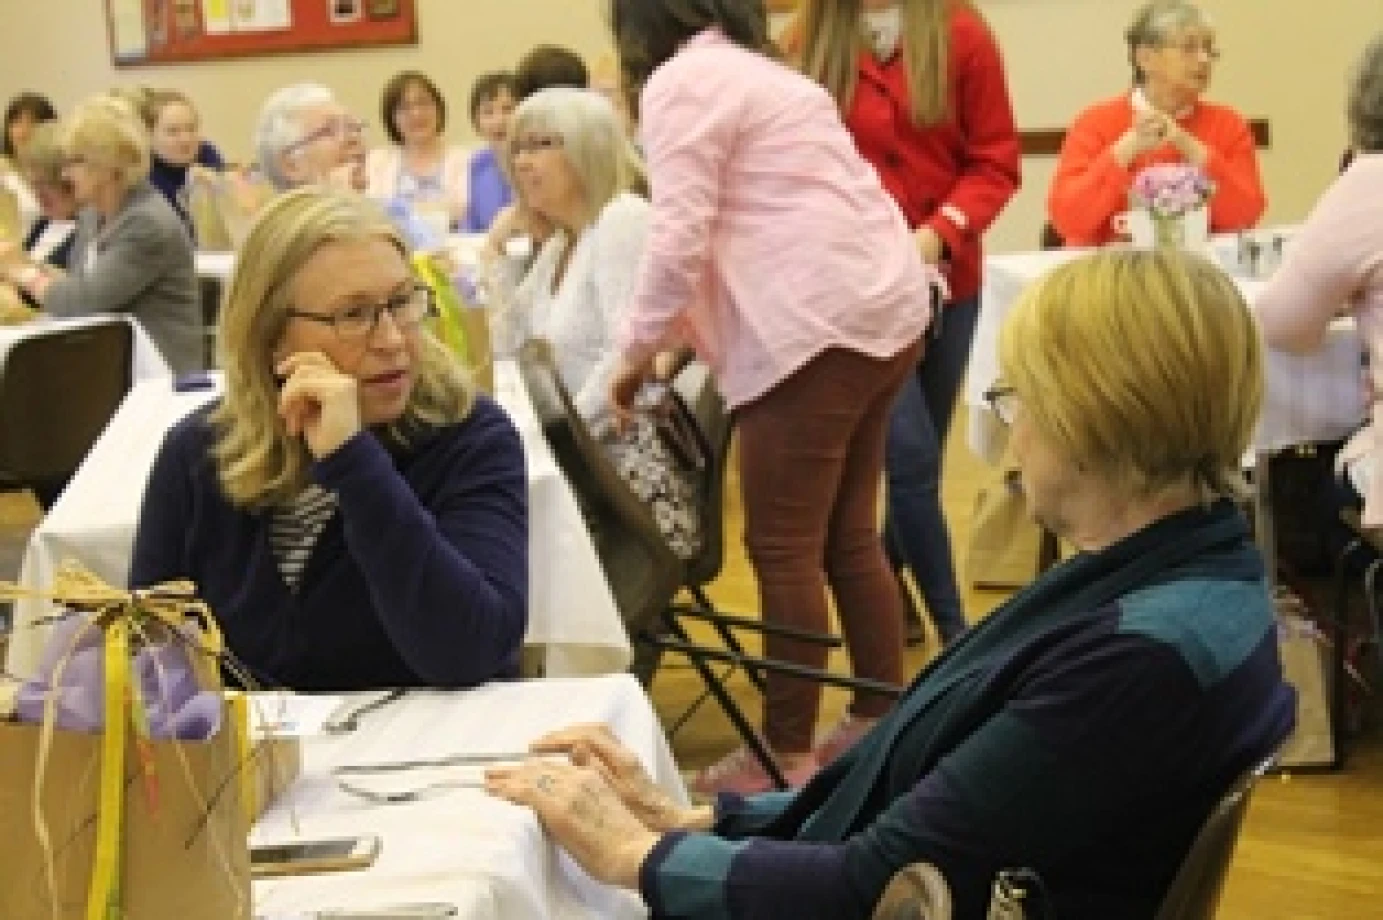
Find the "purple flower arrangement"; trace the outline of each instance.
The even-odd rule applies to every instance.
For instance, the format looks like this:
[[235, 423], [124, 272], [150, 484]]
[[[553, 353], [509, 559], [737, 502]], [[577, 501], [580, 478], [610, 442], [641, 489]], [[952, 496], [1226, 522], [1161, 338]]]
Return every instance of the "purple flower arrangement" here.
[[1139, 172], [1133, 182], [1131, 197], [1136, 205], [1145, 209], [1155, 218], [1167, 219], [1181, 217], [1206, 203], [1215, 190], [1214, 184], [1199, 167], [1181, 164], [1162, 164], [1148, 167]]

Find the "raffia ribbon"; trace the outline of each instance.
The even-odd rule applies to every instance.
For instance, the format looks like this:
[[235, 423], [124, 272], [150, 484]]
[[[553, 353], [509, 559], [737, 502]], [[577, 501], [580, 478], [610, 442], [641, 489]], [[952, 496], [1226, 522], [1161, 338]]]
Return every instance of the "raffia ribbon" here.
[[[117, 589], [75, 561], [62, 562], [50, 590], [36, 590], [0, 580], [0, 601], [43, 600], [63, 607], [68, 613], [33, 624], [50, 625], [76, 613], [89, 614], [89, 624], [76, 631], [54, 667], [50, 683], [59, 687], [69, 661], [89, 629], [99, 629], [104, 639], [104, 713], [95, 852], [88, 893], [86, 920], [118, 920], [123, 916], [120, 886], [125, 788], [125, 760], [131, 725], [144, 725], [129, 671], [134, 644], [173, 640], [189, 648], [189, 660], [204, 688], [220, 685], [217, 668], [224, 651], [223, 639], [208, 606], [198, 599], [192, 582], [175, 581], [136, 591]], [[32, 795], [36, 835], [44, 851], [45, 872], [55, 919], [58, 915], [55, 857], [50, 834], [41, 807], [46, 766], [56, 726], [57, 695], [50, 693], [45, 707]], [[183, 774], [194, 789], [196, 784], [189, 764], [180, 757]], [[188, 630], [184, 624], [190, 616], [200, 619], [201, 631]], [[213, 804], [199, 803], [205, 814]]]

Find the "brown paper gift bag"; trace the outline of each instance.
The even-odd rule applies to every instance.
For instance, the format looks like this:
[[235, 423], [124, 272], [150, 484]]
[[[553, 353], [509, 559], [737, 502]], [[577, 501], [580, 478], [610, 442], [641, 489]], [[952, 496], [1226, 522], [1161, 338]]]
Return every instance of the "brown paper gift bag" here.
[[1330, 649], [1323, 636], [1311, 621], [1296, 616], [1284, 615], [1278, 621], [1279, 651], [1284, 677], [1297, 691], [1297, 718], [1295, 730], [1282, 747], [1279, 757], [1279, 765], [1284, 768], [1319, 767], [1333, 767], [1337, 761], [1330, 709], [1331, 662]]
[[1040, 546], [1040, 528], [1027, 514], [1024, 498], [1008, 485], [1006, 471], [981, 488], [977, 495], [976, 506], [966, 550], [964, 572], [971, 585], [977, 588], [1020, 588], [1031, 582], [1037, 574]]
[[[37, 592], [0, 582], [0, 599], [42, 597], [83, 617], [51, 652], [44, 677], [71, 700], [71, 708], [89, 713], [99, 704], [99, 731], [74, 731], [59, 726], [57, 689], [49, 693], [38, 725], [0, 723], [0, 838], [7, 842], [0, 863], [0, 918], [71, 920], [181, 920], [196, 917], [248, 920], [251, 912], [246, 815], [241, 803], [242, 759], [234, 718], [220, 690], [221, 637], [208, 608], [196, 600], [191, 584], [162, 585], [136, 593], [116, 590], [70, 562], [60, 570], [52, 592]], [[181, 656], [196, 688], [217, 692], [221, 711], [217, 733], [207, 741], [163, 741], [152, 738], [151, 700], [143, 699], [133, 659], [139, 647], [171, 647], [168, 668]], [[67, 679], [69, 665], [80, 646], [83, 670]]]
[[[158, 789], [156, 805], [149, 802], [134, 750], [129, 750], [119, 890], [124, 919], [130, 920], [249, 920], [251, 910], [246, 821], [239, 794], [237, 750], [232, 732], [224, 730], [209, 742], [155, 742], [152, 746]], [[0, 863], [0, 916], [9, 920], [85, 920], [95, 852], [97, 807], [102, 749], [102, 736], [55, 730], [45, 763], [42, 801], [34, 802], [34, 785], [42, 728], [0, 723], [0, 839], [6, 841]], [[46, 823], [54, 873], [51, 895], [45, 866], [47, 858], [36, 828], [36, 809]]]

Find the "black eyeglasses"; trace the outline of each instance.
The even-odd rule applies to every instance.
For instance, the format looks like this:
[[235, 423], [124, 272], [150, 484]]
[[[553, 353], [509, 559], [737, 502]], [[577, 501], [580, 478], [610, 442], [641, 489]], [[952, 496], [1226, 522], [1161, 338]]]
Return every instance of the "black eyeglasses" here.
[[983, 398], [996, 417], [1005, 425], [1012, 425], [1018, 411], [1018, 402], [1016, 398], [1016, 391], [1013, 386], [997, 385], [986, 390], [983, 394]]
[[365, 341], [372, 337], [384, 312], [389, 312], [394, 323], [405, 331], [413, 329], [425, 319], [437, 315], [433, 292], [426, 285], [418, 284], [408, 290], [400, 292], [382, 303], [358, 303], [330, 313], [318, 313], [288, 309], [287, 316], [312, 321], [332, 326], [337, 336], [344, 341], [355, 342]]
[[537, 134], [518, 137], [513, 143], [513, 151], [515, 155], [522, 153], [532, 153], [546, 150], [559, 149], [564, 146], [564, 140], [560, 135], [552, 134]]

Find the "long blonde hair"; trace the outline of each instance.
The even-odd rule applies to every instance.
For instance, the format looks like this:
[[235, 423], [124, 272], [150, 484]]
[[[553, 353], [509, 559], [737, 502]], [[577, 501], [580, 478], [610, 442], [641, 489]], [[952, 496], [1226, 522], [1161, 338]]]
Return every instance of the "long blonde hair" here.
[[[258, 509], [282, 503], [298, 494], [308, 481], [309, 454], [301, 438], [289, 437], [278, 412], [278, 387], [273, 371], [274, 353], [287, 324], [292, 279], [320, 247], [338, 242], [377, 238], [389, 241], [407, 262], [407, 245], [380, 208], [363, 197], [305, 187], [282, 195], [269, 204], [255, 223], [237, 257], [237, 264], [218, 328], [218, 355], [226, 377], [225, 396], [210, 418], [217, 431], [213, 453], [222, 487], [233, 505]], [[403, 416], [389, 427], [389, 435], [406, 446], [409, 431], [462, 421], [473, 406], [474, 391], [463, 369], [427, 328], [420, 328], [414, 384]]]
[[[825, 87], [843, 110], [849, 107], [858, 82], [858, 57], [862, 50], [862, 0], [803, 0], [801, 11], [786, 40], [790, 56], [796, 60], [802, 71]], [[919, 126], [932, 126], [951, 117], [950, 52], [950, 20], [956, 7], [970, 7], [968, 0], [899, 0], [902, 14], [901, 50], [907, 76], [912, 121]]]

